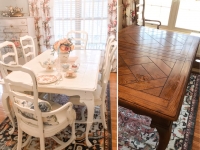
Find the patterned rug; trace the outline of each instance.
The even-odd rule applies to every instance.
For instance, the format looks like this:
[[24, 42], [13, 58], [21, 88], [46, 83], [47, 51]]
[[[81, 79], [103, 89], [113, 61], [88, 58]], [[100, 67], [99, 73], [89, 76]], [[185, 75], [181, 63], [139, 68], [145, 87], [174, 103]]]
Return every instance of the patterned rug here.
[[[118, 146], [119, 150], [137, 150], [135, 149], [144, 150], [152, 150], [157, 148], [159, 141], [159, 136], [157, 130], [153, 128], [150, 128], [151, 118], [149, 117], [136, 114], [130, 110], [119, 106], [118, 113]], [[168, 146], [166, 150], [192, 150], [192, 145], [195, 125], [197, 112], [198, 108], [200, 87], [200, 75], [191, 74], [189, 83], [188, 83], [185, 95], [184, 100], [178, 120], [175, 122], [173, 122], [171, 135], [170, 140]]]
[[[108, 129], [104, 131], [102, 123], [93, 123], [89, 132], [89, 140], [92, 144], [93, 146], [89, 148], [86, 146], [85, 141], [85, 134], [86, 124], [76, 124], [76, 140], [75, 144], [72, 144], [65, 148], [65, 150], [111, 150], [112, 147], [111, 142], [112, 144], [111, 135], [111, 129], [110, 108], [110, 96], [109, 89], [108, 87], [106, 100], [107, 108], [106, 118]], [[15, 150], [17, 145], [17, 128], [14, 132], [13, 135], [9, 135], [8, 131], [9, 131], [12, 126], [11, 125], [10, 121], [7, 117], [0, 125], [0, 150]], [[24, 146], [23, 150], [39, 150], [39, 139], [37, 138], [32, 138], [31, 142], [25, 147]], [[67, 141], [69, 139], [71, 131], [70, 127], [68, 127], [56, 135], [59, 139], [63, 139], [63, 141]], [[57, 102], [62, 105], [66, 103], [68, 99], [66, 95], [55, 94], [51, 96], [53, 97], [53, 101]], [[45, 150], [53, 150], [58, 145], [55, 141], [50, 138], [45, 138]], [[77, 115], [78, 120], [81, 119], [81, 111], [82, 107], [80, 106], [74, 106], [75, 110], [76, 108]], [[98, 119], [99, 117], [100, 119], [100, 112], [99, 107], [95, 107], [95, 111], [94, 118]], [[23, 136], [23, 140], [24, 142], [27, 136], [24, 132]], [[87, 118], [87, 113], [85, 110], [85, 118]]]
[[185, 95], [184, 100], [179, 117], [177, 121], [172, 123], [174, 124], [172, 126], [172, 131], [170, 139], [168, 146], [166, 150], [191, 150], [192, 148], [193, 138], [196, 120], [197, 113], [198, 109], [199, 100], [200, 84], [200, 75], [192, 74], [191, 74], [189, 83], [188, 83]]

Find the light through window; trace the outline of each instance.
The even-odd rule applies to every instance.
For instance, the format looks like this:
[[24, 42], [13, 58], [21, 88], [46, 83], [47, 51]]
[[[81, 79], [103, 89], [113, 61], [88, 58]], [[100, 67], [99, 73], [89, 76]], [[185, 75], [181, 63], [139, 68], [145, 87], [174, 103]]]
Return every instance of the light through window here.
[[87, 49], [105, 49], [105, 45], [107, 37], [107, 7], [108, 1], [106, 0], [54, 0], [54, 30], [55, 40], [57, 40], [66, 37], [67, 33], [71, 30], [75, 30], [78, 31], [82, 30], [87, 32], [88, 34], [88, 40]]
[[176, 27], [181, 28], [193, 30], [200, 31], [200, 1], [192, 0], [181, 0], [180, 3], [178, 14], [177, 20], [176, 23]]
[[153, 20], [157, 20], [161, 21], [162, 25], [168, 25], [169, 16], [171, 7], [172, 0], [146, 0], [145, 17], [147, 19]]

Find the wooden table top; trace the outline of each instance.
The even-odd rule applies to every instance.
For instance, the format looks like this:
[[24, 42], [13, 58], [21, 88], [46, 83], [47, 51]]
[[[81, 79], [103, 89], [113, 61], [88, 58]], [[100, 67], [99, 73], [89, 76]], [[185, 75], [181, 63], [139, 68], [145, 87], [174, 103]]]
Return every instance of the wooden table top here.
[[131, 107], [133, 110], [138, 109], [162, 118], [169, 120], [177, 120], [182, 104], [183, 98], [186, 88], [192, 65], [198, 46], [199, 42], [199, 38], [189, 35], [144, 27], [134, 26], [129, 26], [119, 32], [119, 51], [118, 80], [119, 84], [118, 88], [119, 94], [119, 104], [125, 106]]

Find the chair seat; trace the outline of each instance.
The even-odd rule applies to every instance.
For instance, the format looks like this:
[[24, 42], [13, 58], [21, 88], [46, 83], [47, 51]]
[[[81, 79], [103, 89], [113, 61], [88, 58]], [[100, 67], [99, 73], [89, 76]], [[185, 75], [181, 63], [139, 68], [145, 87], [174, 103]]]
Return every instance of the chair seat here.
[[[58, 122], [60, 123], [56, 125], [44, 125], [44, 136], [46, 137], [50, 137], [56, 134], [54, 133], [57, 132], [58, 132], [63, 129], [69, 124], [69, 120], [68, 118], [70, 114], [67, 114], [66, 110], [64, 110], [56, 114], [57, 119], [57, 123]], [[23, 131], [28, 133], [30, 135], [36, 137], [40, 137], [40, 132], [37, 132], [36, 129], [37, 129], [36, 125], [31, 124], [31, 125], [21, 121], [20, 123], [21, 128], [23, 128]], [[57, 109], [61, 107], [62, 105], [59, 104], [51, 101], [47, 101], [51, 104], [52, 108], [52, 111]], [[63, 113], [66, 113], [66, 116], [64, 117], [63, 118]], [[73, 112], [71, 113], [75, 113], [76, 112], [72, 109]], [[33, 132], [30, 132], [31, 131]]]
[[[58, 125], [48, 126], [50, 125], [45, 125], [44, 128], [44, 133], [45, 137], [49, 137], [54, 135], [56, 131], [57, 132], [58, 132], [62, 129], [66, 128], [66, 127], [69, 123], [70, 122], [69, 118], [74, 118], [71, 116], [76, 116], [76, 113], [74, 109], [73, 110], [72, 108], [71, 113], [66, 111], [67, 110], [60, 111], [60, 112], [56, 114], [57, 120], [59, 123]], [[51, 101], [50, 104], [52, 105], [52, 109], [55, 110], [62, 106], [62, 105], [59, 104]], [[67, 115], [62, 115], [65, 114]], [[50, 132], [53, 131], [52, 133]], [[72, 125], [72, 122], [71, 123]]]

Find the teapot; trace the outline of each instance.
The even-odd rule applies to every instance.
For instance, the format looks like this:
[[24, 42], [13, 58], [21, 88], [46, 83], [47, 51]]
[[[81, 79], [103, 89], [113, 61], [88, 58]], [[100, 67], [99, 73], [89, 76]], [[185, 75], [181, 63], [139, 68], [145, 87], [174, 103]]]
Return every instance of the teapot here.
[[54, 69], [52, 68], [56, 66], [55, 61], [49, 59], [45, 61], [42, 63], [43, 62], [39, 62], [42, 67], [45, 68], [46, 68], [47, 71], [51, 71]]

